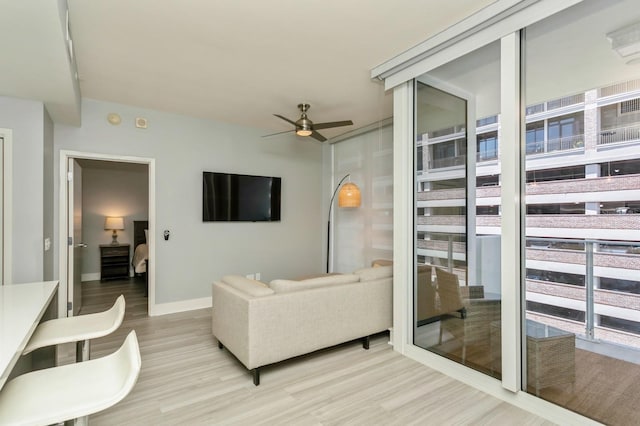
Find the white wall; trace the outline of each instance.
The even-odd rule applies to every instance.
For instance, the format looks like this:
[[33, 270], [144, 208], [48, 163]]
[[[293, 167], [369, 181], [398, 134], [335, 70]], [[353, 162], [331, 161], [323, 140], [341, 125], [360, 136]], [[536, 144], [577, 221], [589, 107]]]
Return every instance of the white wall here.
[[133, 256], [134, 249], [133, 242], [133, 220], [148, 220], [149, 195], [148, 190], [148, 165], [106, 162], [102, 167], [94, 168], [82, 162], [82, 202], [83, 208], [82, 221], [83, 242], [88, 245], [83, 254], [82, 265], [82, 281], [99, 279], [100, 269], [100, 244], [110, 244], [112, 240], [112, 231], [104, 231], [105, 216], [120, 216], [124, 218], [125, 229], [118, 232], [118, 242], [124, 244], [131, 244], [129, 256]]
[[[115, 154], [154, 158], [156, 162], [156, 292], [156, 303], [166, 303], [208, 297], [212, 281], [230, 273], [246, 274], [260, 272], [263, 280], [321, 272], [323, 268], [322, 255], [321, 189], [322, 165], [321, 144], [287, 135], [262, 139], [263, 130], [85, 99], [83, 103], [81, 128], [55, 125], [56, 176], [55, 191], [59, 191], [58, 173], [60, 149], [96, 153]], [[282, 177], [282, 221], [273, 223], [202, 223], [202, 171], [221, 171]], [[122, 116], [122, 125], [111, 126], [106, 119], [109, 112], [116, 112]], [[133, 122], [137, 116], [148, 119], [148, 130], [136, 129]], [[165, 242], [161, 235], [166, 228], [171, 231], [171, 239]]]
[[43, 280], [54, 280], [54, 252], [53, 248], [54, 222], [54, 204], [53, 165], [54, 157], [53, 153], [54, 137], [54, 128], [52, 120], [45, 109], [44, 114], [43, 155], [43, 229], [44, 237], [40, 240], [42, 241], [46, 238], [50, 238], [50, 248], [44, 251], [43, 264]]
[[13, 221], [12, 232], [12, 282], [17, 283], [39, 281], [43, 280], [43, 193], [44, 169], [43, 165], [44, 151], [44, 108], [42, 102], [0, 97], [0, 128], [13, 129], [13, 183], [12, 206]]

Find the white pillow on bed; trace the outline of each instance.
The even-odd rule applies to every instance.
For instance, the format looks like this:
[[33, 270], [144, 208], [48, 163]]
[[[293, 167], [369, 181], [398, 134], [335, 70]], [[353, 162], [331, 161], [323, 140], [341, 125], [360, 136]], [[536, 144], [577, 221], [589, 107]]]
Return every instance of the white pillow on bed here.
[[146, 229], [144, 230], [145, 238], [145, 244], [148, 244], [148, 229]]

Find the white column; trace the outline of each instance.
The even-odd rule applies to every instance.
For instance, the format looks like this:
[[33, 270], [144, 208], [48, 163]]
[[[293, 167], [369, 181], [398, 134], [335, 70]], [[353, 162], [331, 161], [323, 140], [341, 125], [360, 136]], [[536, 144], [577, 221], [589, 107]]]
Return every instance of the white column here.
[[[600, 177], [600, 164], [589, 164], [585, 166], [585, 178], [590, 179], [596, 178]], [[590, 215], [595, 215], [599, 214], [600, 210], [600, 203], [595, 201], [590, 202], [585, 202], [585, 214]], [[586, 123], [586, 116], [585, 121]]]
[[393, 298], [393, 327], [391, 335], [391, 342], [395, 350], [404, 354], [406, 350], [405, 345], [411, 344], [413, 309], [413, 253], [414, 237], [413, 220], [414, 178], [412, 153], [414, 144], [413, 137], [413, 80], [395, 87], [394, 92], [394, 124], [393, 128], [394, 162], [394, 208], [393, 212], [394, 218], [394, 256], [393, 273], [394, 277]]
[[502, 220], [501, 259], [501, 278], [502, 300], [501, 308], [502, 358], [502, 387], [517, 393], [521, 388], [521, 347], [520, 343], [521, 325], [521, 268], [523, 263], [521, 245], [524, 224], [521, 215], [521, 198], [524, 194], [524, 184], [521, 170], [524, 163], [524, 154], [520, 148], [522, 137], [522, 114], [520, 100], [520, 33], [513, 33], [501, 38], [501, 113], [502, 138], [500, 146], [502, 184], [501, 191]]

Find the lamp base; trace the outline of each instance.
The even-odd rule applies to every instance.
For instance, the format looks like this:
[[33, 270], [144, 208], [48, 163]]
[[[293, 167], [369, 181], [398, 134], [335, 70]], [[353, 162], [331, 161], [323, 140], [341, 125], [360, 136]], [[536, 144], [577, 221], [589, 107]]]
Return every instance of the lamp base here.
[[117, 245], [120, 243], [117, 240], [117, 231], [113, 229], [112, 240], [111, 244], [113, 245]]

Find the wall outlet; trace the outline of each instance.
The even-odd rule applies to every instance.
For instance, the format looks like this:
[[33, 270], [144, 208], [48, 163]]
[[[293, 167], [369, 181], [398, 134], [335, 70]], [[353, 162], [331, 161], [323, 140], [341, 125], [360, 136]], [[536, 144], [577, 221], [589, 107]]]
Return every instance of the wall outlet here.
[[48, 236], [44, 241], [44, 251], [46, 251], [50, 250], [51, 246], [51, 240]]
[[259, 272], [255, 274], [255, 280], [256, 280], [260, 281], [261, 277], [261, 275]]
[[255, 279], [255, 274], [248, 274], [247, 273], [246, 278], [251, 279]]

